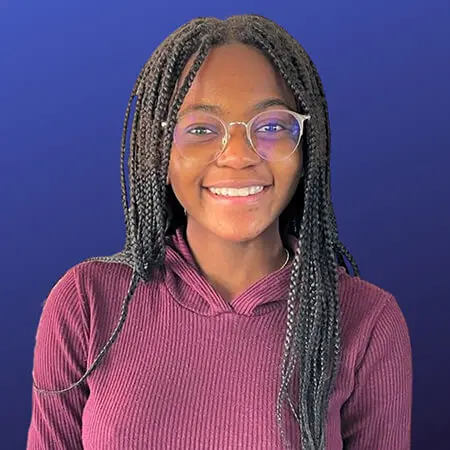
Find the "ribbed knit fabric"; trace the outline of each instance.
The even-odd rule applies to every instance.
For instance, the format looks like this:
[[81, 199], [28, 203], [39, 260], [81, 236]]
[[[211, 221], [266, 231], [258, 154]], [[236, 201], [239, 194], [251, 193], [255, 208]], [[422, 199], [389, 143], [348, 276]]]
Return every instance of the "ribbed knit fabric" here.
[[[27, 450], [72, 449], [100, 450], [207, 449], [275, 450], [283, 448], [276, 422], [275, 407], [280, 380], [280, 367], [286, 319], [286, 302], [291, 267], [272, 273], [256, 283], [228, 304], [221, 298], [198, 271], [183, 235], [179, 230], [168, 249], [165, 267], [158, 272], [150, 283], [139, 286], [133, 298], [124, 328], [102, 363], [82, 387], [61, 395], [34, 394]], [[327, 450], [408, 450], [410, 446], [411, 388], [411, 350], [407, 327], [402, 314], [392, 295], [369, 283], [349, 276], [341, 269], [339, 286], [341, 301], [343, 336], [343, 358], [336, 387], [330, 402], [327, 425]], [[37, 385], [45, 389], [63, 389], [81, 377], [106, 342], [115, 326], [131, 279], [131, 268], [120, 264], [95, 262], [84, 262], [70, 269], [54, 287], [45, 303], [37, 333], [33, 374]], [[286, 413], [289, 438], [296, 449], [300, 449], [298, 428], [293, 417]]]

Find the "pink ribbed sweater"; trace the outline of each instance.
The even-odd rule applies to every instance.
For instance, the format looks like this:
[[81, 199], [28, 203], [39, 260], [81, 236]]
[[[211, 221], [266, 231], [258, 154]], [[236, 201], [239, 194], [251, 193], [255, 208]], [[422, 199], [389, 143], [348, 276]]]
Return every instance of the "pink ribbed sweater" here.
[[[125, 326], [101, 365], [88, 379], [87, 384], [61, 396], [43, 396], [34, 392], [31, 423], [28, 436], [27, 450], [48, 449], [124, 450], [207, 449], [275, 450], [282, 448], [275, 412], [286, 317], [286, 298], [291, 267], [271, 274], [254, 284], [228, 304], [213, 289], [198, 271], [182, 233], [178, 232], [168, 249], [165, 266], [149, 284], [139, 286], [132, 301]], [[342, 269], [339, 284], [342, 315], [343, 358], [336, 387], [330, 401], [327, 425], [327, 450], [408, 450], [410, 446], [411, 388], [411, 351], [408, 333], [404, 318], [393, 296], [368, 282], [348, 276]], [[38, 329], [35, 348], [34, 375], [38, 386], [47, 389], [62, 389], [77, 380], [97, 355], [114, 328], [130, 281], [131, 268], [120, 264], [85, 261], [69, 270], [52, 290], [45, 304]], [[299, 434], [292, 417], [288, 416], [289, 437], [298, 449]]]

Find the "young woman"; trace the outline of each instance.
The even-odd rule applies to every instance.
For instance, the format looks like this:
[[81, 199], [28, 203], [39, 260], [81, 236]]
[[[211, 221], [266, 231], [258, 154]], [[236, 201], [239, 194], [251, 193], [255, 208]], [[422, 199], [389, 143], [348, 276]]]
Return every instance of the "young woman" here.
[[[126, 222], [125, 250], [113, 256], [88, 260], [70, 269], [51, 291], [43, 310], [35, 344], [33, 409], [27, 449], [139, 450], [144, 449], [253, 449], [405, 450], [410, 449], [411, 386], [411, 351], [406, 323], [393, 295], [359, 278], [355, 261], [339, 240], [330, 194], [330, 134], [326, 101], [319, 75], [304, 49], [283, 28], [263, 17], [248, 15], [225, 19], [202, 18], [191, 21], [169, 36], [156, 50], [139, 74], [126, 113], [126, 123], [136, 102], [129, 144], [129, 183], [125, 178], [126, 125], [123, 133], [121, 164], [123, 200]], [[346, 267], [344, 258], [352, 265], [353, 276]]]

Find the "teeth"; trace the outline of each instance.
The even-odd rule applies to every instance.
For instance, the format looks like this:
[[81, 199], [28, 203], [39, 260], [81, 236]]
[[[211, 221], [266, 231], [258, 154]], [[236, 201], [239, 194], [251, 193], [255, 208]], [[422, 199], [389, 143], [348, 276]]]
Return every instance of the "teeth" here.
[[246, 188], [238, 188], [240, 189], [232, 188], [218, 188], [212, 187], [208, 189], [214, 194], [218, 195], [234, 197], [240, 197], [252, 195], [256, 194], [263, 191], [264, 187], [262, 186], [253, 186]]

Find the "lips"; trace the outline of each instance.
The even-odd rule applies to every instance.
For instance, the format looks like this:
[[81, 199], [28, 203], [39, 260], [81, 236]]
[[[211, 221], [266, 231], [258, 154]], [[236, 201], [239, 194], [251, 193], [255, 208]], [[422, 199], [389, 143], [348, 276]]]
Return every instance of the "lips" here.
[[258, 179], [247, 179], [245, 180], [223, 180], [212, 183], [207, 183], [204, 187], [208, 189], [213, 188], [219, 189], [222, 188], [230, 188], [239, 189], [248, 188], [252, 187], [259, 186], [267, 187], [271, 185], [271, 183], [264, 180]]
[[[235, 190], [231, 188], [225, 188], [218, 193], [220, 194], [212, 192], [216, 189], [204, 189], [210, 199], [213, 200], [214, 204], [221, 205], [226, 207], [235, 206], [246, 206], [259, 204], [266, 196], [271, 187], [269, 186], [264, 188], [258, 192], [251, 194], [248, 193], [249, 190], [245, 188], [238, 188], [240, 189]], [[241, 189], [246, 192], [242, 192]]]
[[264, 186], [261, 185], [257, 186], [252, 186], [244, 188], [231, 188], [227, 187], [227, 188], [222, 187], [220, 188], [212, 187], [208, 188], [210, 192], [216, 195], [231, 197], [236, 197], [254, 195], [259, 193], [263, 191]]

